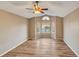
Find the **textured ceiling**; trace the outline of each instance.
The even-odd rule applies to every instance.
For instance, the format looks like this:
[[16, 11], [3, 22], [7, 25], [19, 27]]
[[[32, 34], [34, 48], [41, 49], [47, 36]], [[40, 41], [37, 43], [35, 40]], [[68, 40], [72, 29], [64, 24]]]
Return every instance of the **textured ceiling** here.
[[[79, 7], [79, 2], [77, 1], [78, 2], [69, 1], [71, 2], [67, 1], [40, 1], [39, 4], [41, 7], [48, 8], [48, 11], [45, 11], [45, 12], [47, 15], [56, 16], [64, 17], [65, 16], [71, 12]], [[36, 16], [41, 16], [45, 14], [38, 14], [36, 15], [32, 13], [34, 11], [32, 10], [27, 10], [24, 8], [32, 8], [32, 6], [33, 2], [29, 1], [6, 1], [8, 2], [4, 1], [5, 2], [1, 1], [3, 2], [0, 1], [0, 9], [2, 9], [15, 14], [21, 16], [28, 18], [30, 18]]]

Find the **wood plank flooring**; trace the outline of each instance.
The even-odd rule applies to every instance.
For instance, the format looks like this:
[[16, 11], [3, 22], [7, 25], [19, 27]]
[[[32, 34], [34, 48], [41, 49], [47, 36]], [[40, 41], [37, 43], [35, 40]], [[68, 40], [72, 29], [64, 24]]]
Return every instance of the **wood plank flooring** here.
[[16, 48], [4, 55], [1, 57], [76, 57], [76, 56], [71, 50], [64, 42], [63, 40], [47, 39], [45, 38], [41, 39], [33, 40], [29, 40]]

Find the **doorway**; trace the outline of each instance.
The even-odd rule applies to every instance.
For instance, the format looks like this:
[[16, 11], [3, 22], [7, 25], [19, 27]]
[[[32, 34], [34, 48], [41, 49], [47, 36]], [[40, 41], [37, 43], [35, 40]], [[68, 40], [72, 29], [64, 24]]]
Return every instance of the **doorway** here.
[[30, 39], [38, 39], [45, 38], [52, 39], [56, 39], [56, 18], [53, 16], [43, 15], [45, 16], [35, 17], [31, 18], [29, 21], [29, 28], [28, 26], [29, 34], [28, 33], [29, 36], [28, 35], [29, 38]]
[[38, 19], [36, 19], [36, 24], [35, 22], [36, 26], [36, 36], [35, 34], [36, 39], [40, 39], [44, 38], [51, 39], [51, 20], [49, 16], [44, 16]]

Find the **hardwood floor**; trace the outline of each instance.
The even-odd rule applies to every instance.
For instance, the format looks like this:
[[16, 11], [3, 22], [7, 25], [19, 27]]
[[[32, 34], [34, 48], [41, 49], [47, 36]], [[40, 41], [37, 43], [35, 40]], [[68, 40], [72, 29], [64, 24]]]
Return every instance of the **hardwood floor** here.
[[18, 57], [16, 56], [21, 57], [76, 57], [76, 56], [71, 50], [64, 42], [63, 40], [59, 40], [49, 39], [39, 39], [35, 40], [29, 40], [16, 48], [4, 55], [2, 56], [5, 57]]

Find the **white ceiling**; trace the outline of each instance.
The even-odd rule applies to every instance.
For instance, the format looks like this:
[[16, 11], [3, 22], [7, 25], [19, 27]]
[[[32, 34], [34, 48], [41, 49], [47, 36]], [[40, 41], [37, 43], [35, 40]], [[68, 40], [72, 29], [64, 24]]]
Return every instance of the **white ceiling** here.
[[[45, 12], [47, 15], [56, 16], [64, 17], [65, 16], [71, 12], [79, 7], [79, 1], [73, 2], [75, 1], [69, 1], [71, 2], [67, 1], [40, 1], [39, 4], [41, 7], [48, 8], [48, 11], [45, 11]], [[45, 14], [40, 14], [36, 15], [32, 13], [34, 11], [30, 10], [26, 10], [25, 8], [32, 8], [32, 6], [33, 2], [29, 1], [0, 1], [0, 9], [3, 9], [4, 10], [15, 14], [21, 16], [28, 18], [30, 18], [36, 16], [41, 16]]]

